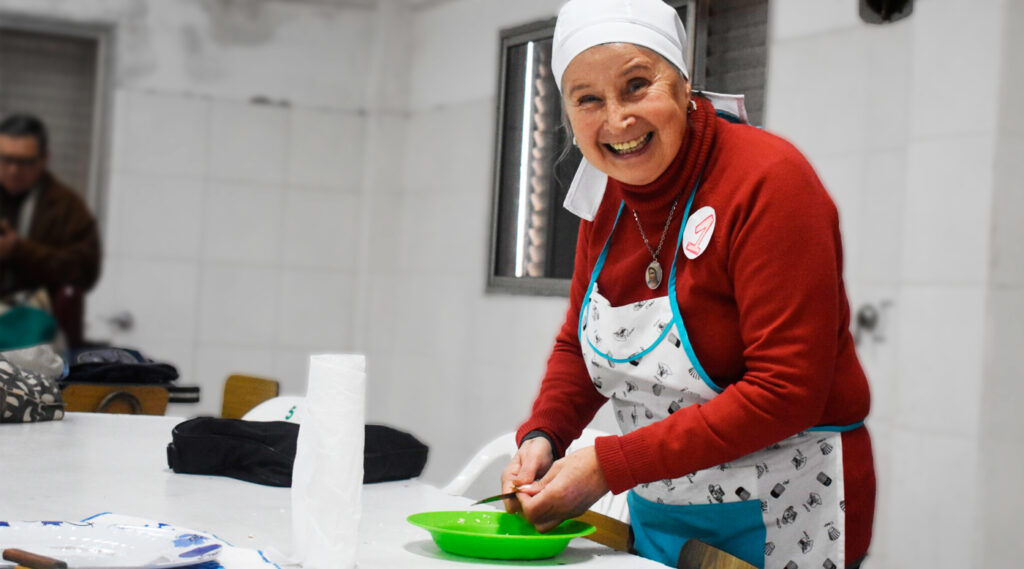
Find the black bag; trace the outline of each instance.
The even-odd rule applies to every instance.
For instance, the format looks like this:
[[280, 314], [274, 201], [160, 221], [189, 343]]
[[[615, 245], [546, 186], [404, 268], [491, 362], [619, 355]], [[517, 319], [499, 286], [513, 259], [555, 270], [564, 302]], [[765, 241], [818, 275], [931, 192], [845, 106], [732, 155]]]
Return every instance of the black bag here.
[[[221, 475], [269, 486], [290, 487], [299, 429], [299, 424], [281, 421], [264, 422], [206, 417], [200, 417], [177, 424], [172, 432], [172, 441], [167, 448], [168, 466], [177, 473]], [[363, 483], [370, 483], [406, 479], [418, 476], [426, 464], [428, 447], [408, 433], [380, 425], [365, 425]]]

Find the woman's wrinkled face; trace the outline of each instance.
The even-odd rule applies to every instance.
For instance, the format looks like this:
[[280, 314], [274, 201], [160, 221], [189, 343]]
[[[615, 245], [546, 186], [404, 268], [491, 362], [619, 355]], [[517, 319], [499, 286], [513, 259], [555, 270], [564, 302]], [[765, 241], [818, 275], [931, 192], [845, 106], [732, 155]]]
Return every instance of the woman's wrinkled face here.
[[592, 47], [574, 58], [567, 67], [562, 79], [563, 102], [579, 148], [590, 163], [613, 178], [630, 185], [642, 185], [652, 182], [662, 174], [677, 155], [684, 139], [690, 95], [689, 84], [672, 64], [651, 50], [628, 43], [616, 43]]

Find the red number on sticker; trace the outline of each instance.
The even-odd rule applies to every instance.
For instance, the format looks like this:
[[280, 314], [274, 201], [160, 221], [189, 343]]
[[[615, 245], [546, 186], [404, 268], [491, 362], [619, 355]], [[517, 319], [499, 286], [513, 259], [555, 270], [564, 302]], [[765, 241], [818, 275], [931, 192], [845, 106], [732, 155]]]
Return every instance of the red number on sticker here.
[[703, 220], [696, 225], [695, 230], [695, 236], [693, 240], [686, 243], [685, 250], [695, 255], [699, 255], [702, 251], [700, 245], [707, 236], [714, 223], [714, 213], [711, 213]]

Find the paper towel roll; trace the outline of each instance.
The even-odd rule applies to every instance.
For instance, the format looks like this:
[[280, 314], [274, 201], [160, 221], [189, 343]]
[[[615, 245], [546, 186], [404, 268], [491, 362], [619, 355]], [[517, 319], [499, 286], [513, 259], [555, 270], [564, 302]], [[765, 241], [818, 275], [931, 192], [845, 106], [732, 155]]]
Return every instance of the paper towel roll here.
[[304, 416], [299, 431], [291, 487], [294, 559], [308, 569], [347, 569], [355, 566], [358, 541], [358, 527], [361, 514], [361, 496], [363, 473], [365, 394], [365, 357], [361, 355], [324, 354], [311, 356]]

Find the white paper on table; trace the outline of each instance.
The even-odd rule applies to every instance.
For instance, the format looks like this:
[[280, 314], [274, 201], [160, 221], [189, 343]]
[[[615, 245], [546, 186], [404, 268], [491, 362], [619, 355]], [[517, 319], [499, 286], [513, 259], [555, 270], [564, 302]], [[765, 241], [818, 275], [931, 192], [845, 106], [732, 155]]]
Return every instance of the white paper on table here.
[[[215, 561], [209, 561], [201, 565], [206, 569], [281, 569], [280, 565], [272, 561], [260, 550], [233, 546], [210, 532], [184, 528], [164, 522], [133, 516], [105, 512], [85, 518], [82, 522], [102, 523], [112, 526], [122, 525], [132, 527], [150, 527], [174, 534], [181, 535], [189, 535], [191, 539], [195, 541], [195, 536], [201, 536], [210, 543], [220, 544], [222, 548]], [[158, 539], [154, 539], [155, 546], [160, 543]]]
[[365, 357], [361, 355], [324, 354], [310, 356], [308, 382], [303, 421], [299, 430], [291, 486], [294, 560], [307, 569], [347, 569], [355, 566], [362, 493], [365, 402]]

